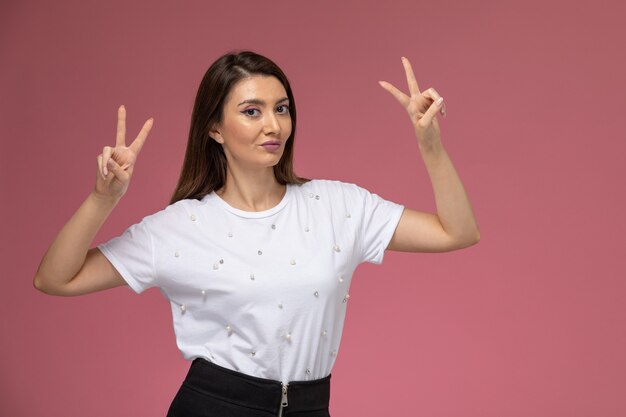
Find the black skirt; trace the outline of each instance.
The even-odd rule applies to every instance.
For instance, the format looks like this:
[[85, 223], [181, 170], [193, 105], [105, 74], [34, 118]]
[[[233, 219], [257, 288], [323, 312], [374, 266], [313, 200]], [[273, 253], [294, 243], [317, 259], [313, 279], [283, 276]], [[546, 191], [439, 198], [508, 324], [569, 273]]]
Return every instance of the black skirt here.
[[222, 367], [210, 362], [203, 358], [195, 358], [180, 388], [169, 407], [167, 417], [269, 417], [274, 416], [329, 417], [330, 379], [331, 375], [321, 379], [305, 381], [292, 381], [284, 385], [279, 381], [251, 376]]

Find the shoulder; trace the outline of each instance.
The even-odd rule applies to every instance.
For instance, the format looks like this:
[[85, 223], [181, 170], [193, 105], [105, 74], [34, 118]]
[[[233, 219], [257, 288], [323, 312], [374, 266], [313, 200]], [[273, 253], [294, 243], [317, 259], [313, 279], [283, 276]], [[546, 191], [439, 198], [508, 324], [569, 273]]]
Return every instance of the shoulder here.
[[142, 219], [142, 223], [144, 223], [150, 228], [176, 227], [181, 222], [188, 220], [194, 220], [195, 213], [199, 207], [206, 202], [202, 200], [190, 199], [185, 199], [169, 205], [162, 209], [146, 216]]
[[393, 208], [402, 205], [386, 198], [379, 194], [357, 184], [350, 182], [328, 179], [315, 179], [306, 184], [307, 188], [304, 188], [304, 193], [310, 197], [319, 195], [320, 200], [323, 196], [331, 206], [342, 203], [355, 209], [360, 207], [364, 210], [371, 210], [381, 206], [387, 206]]
[[321, 193], [329, 194], [332, 196], [352, 194], [358, 193], [366, 190], [353, 183], [338, 180], [328, 179], [312, 179], [312, 180], [297, 186], [299, 190], [305, 193]]

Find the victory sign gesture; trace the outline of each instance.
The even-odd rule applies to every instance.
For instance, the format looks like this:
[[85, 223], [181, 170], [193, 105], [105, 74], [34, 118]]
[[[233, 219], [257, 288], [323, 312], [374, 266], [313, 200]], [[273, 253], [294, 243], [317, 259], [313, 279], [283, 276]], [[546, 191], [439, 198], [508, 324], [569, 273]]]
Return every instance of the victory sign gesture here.
[[126, 146], [125, 135], [126, 137], [126, 111], [123, 105], [118, 108], [118, 116], [116, 142], [115, 147], [105, 146], [101, 154], [97, 156], [98, 169], [97, 180], [95, 188], [96, 194], [103, 197], [118, 199], [122, 197], [127, 190], [131, 176], [132, 176], [137, 157], [144, 143], [153, 124], [153, 118], [147, 119], [139, 133], [130, 146]]
[[402, 61], [406, 74], [410, 95], [408, 96], [391, 84], [385, 81], [379, 81], [380, 85], [394, 96], [408, 113], [414, 128], [415, 132], [420, 148], [425, 147], [430, 147], [436, 144], [440, 141], [440, 130], [436, 115], [439, 111], [445, 117], [445, 108], [442, 97], [436, 92], [434, 88], [429, 88], [420, 93], [420, 91], [410, 63], [407, 58], [402, 57]]

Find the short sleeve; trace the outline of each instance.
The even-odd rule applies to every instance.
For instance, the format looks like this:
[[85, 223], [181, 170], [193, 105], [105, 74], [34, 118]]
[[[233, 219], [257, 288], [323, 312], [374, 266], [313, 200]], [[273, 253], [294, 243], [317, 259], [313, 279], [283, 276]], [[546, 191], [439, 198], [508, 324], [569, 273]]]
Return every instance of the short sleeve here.
[[361, 209], [360, 215], [361, 219], [358, 234], [359, 254], [359, 263], [366, 262], [377, 264], [381, 264], [384, 256], [384, 252], [392, 237], [398, 224], [405, 206], [382, 198], [376, 194], [370, 192], [362, 187], [356, 186], [356, 189], [358, 198], [357, 203]]
[[152, 239], [146, 219], [129, 227], [119, 236], [113, 238], [107, 242], [97, 246], [105, 256], [112, 264], [128, 284], [136, 293], [140, 293], [149, 288], [155, 286], [154, 252]]

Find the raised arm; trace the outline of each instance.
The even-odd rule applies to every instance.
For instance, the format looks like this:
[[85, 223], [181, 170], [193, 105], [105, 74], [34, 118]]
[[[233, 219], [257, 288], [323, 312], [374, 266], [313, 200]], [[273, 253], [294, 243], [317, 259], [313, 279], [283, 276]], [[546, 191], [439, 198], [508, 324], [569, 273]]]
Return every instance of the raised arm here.
[[94, 189], [60, 231], [45, 254], [34, 277], [33, 286], [39, 290], [51, 295], [74, 296], [124, 285], [125, 281], [98, 248], [89, 248], [95, 236], [106, 219], [127, 190], [137, 157], [153, 124], [153, 118], [146, 121], [138, 135], [131, 145], [127, 147], [125, 142], [126, 120], [126, 109], [121, 105], [118, 112], [116, 143], [115, 147], [106, 146], [97, 158], [97, 177]]
[[410, 95], [409, 97], [388, 82], [381, 81], [380, 85], [394, 96], [409, 114], [418, 142], [418, 146], [431, 181], [436, 202], [437, 214], [405, 208], [395, 232], [387, 248], [391, 250], [413, 252], [442, 252], [463, 248], [477, 243], [480, 238], [480, 232], [468, 197], [458, 174], [441, 141], [440, 129], [437, 117], [438, 112], [446, 116], [443, 98], [432, 88], [420, 92], [410, 62], [404, 56], [402, 60], [406, 74]]

